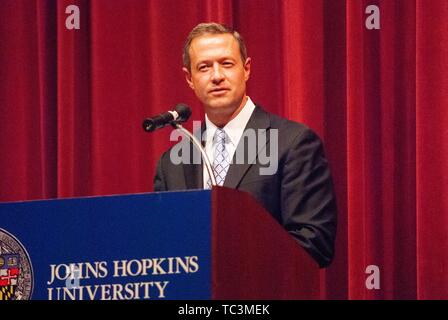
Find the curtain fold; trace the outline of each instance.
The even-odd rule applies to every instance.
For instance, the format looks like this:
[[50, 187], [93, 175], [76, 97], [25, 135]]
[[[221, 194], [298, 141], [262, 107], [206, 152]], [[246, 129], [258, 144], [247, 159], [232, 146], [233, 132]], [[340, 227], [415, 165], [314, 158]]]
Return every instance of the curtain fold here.
[[417, 297], [424, 299], [448, 299], [448, 208], [448, 125], [448, 38], [447, 31], [448, 1], [435, 1], [430, 4], [425, 1], [417, 0], [416, 5], [416, 149], [416, 189], [417, 224], [416, 228], [417, 238]]
[[[181, 60], [183, 44], [189, 31], [199, 22], [215, 21], [233, 25], [244, 36], [252, 62], [252, 72], [248, 87], [250, 97], [269, 111], [306, 124], [322, 137], [333, 173], [339, 208], [336, 258], [331, 267], [321, 272], [321, 298], [337, 299], [448, 299], [448, 56], [448, 2], [444, 0], [351, 1], [261, 0], [95, 0], [2, 0], [0, 6], [0, 201], [11, 201], [125, 193], [148, 192], [152, 190], [152, 179], [158, 157], [176, 141], [169, 141], [170, 129], [164, 129], [149, 135], [140, 128], [143, 118], [165, 111], [181, 101], [193, 107], [193, 120], [203, 120], [203, 109], [185, 82]], [[68, 30], [65, 25], [67, 5], [77, 5], [80, 10], [80, 30]], [[368, 5], [377, 5], [380, 11], [380, 30], [368, 30], [365, 25]], [[366, 267], [378, 266], [380, 273], [380, 289], [368, 289]], [[192, 130], [192, 120], [186, 126]]]

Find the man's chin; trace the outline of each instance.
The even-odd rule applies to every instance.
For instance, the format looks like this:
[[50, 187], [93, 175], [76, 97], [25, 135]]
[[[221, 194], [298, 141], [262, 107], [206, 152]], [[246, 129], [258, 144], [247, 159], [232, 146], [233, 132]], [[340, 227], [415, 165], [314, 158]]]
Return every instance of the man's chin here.
[[229, 102], [223, 101], [214, 101], [210, 103], [209, 103], [205, 109], [216, 113], [228, 113], [231, 109], [232, 111], [232, 106]]

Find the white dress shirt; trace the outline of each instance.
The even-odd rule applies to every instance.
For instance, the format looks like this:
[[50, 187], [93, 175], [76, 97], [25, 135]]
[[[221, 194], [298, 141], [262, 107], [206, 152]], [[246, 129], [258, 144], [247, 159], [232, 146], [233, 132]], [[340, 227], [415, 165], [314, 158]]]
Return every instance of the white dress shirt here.
[[[225, 147], [229, 154], [230, 162], [232, 160], [240, 139], [255, 108], [255, 106], [249, 96], [245, 105], [236, 117], [230, 121], [222, 128], [230, 139], [226, 140]], [[210, 121], [206, 114], [205, 119], [206, 124], [205, 141], [205, 151], [213, 167], [214, 153], [216, 147], [213, 143], [213, 139], [217, 126]], [[203, 167], [203, 186], [206, 190], [209, 176], [204, 164]]]

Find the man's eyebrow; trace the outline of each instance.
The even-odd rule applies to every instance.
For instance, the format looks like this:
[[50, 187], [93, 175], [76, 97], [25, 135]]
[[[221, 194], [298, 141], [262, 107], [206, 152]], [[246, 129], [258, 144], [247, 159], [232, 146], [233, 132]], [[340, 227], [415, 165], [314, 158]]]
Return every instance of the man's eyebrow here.
[[[224, 56], [226, 57], [222, 57], [216, 60], [220, 62], [222, 61], [229, 60], [235, 61], [238, 60], [231, 56]], [[213, 60], [209, 59], [202, 59], [204, 60], [200, 60], [195, 64], [198, 65], [204, 63], [209, 63]]]
[[230, 56], [228, 57], [224, 57], [221, 59], [220, 60], [220, 61], [231, 60], [233, 61], [237, 61], [238, 59], [233, 58], [235, 57]]
[[200, 60], [195, 64], [198, 65], [199, 65], [203, 63], [208, 63], [212, 60], [206, 59], [202, 60]]

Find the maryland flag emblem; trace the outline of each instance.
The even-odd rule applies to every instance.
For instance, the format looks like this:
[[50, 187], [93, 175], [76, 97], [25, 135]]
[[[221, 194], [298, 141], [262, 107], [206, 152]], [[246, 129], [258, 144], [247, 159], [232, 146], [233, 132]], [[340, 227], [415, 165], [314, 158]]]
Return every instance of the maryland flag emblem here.
[[30, 261], [27, 253], [20, 242], [13, 236], [4, 230], [0, 228], [0, 300], [19, 300], [30, 299], [33, 285], [32, 270]]
[[19, 264], [19, 260], [20, 258], [18, 254], [4, 254], [0, 256], [0, 300], [10, 300], [13, 295], [18, 282], [18, 277], [20, 273]]

